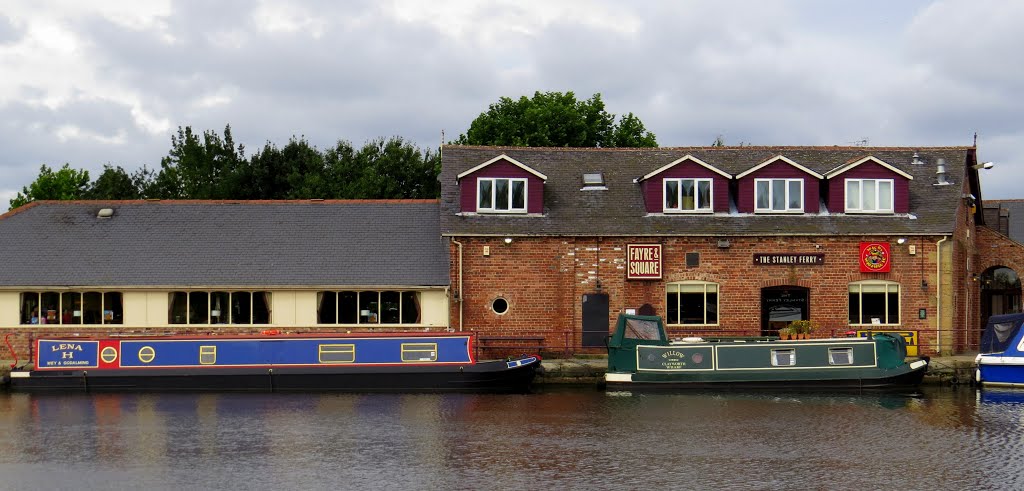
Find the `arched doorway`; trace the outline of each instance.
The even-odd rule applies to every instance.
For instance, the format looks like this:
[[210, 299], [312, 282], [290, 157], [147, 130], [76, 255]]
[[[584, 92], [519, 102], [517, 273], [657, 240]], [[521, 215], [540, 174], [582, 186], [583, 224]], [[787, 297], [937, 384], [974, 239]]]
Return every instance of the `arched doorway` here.
[[1010, 313], [1021, 312], [1021, 282], [1019, 277], [1013, 269], [1001, 266], [996, 266], [986, 269], [979, 278], [981, 292], [980, 297], [981, 328], [983, 330], [989, 316]]
[[780, 286], [761, 288], [761, 335], [766, 336], [778, 335], [778, 330], [786, 326], [794, 320], [809, 320], [809, 289], [803, 286]]

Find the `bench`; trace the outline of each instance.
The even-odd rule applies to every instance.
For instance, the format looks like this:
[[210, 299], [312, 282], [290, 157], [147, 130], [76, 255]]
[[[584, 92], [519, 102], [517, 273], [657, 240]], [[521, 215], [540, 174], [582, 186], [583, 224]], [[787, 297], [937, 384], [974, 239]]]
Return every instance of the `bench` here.
[[503, 350], [510, 353], [527, 351], [538, 352], [545, 349], [544, 342], [545, 336], [524, 336], [502, 335], [477, 336], [477, 347], [478, 351], [484, 351], [488, 350], [492, 351]]

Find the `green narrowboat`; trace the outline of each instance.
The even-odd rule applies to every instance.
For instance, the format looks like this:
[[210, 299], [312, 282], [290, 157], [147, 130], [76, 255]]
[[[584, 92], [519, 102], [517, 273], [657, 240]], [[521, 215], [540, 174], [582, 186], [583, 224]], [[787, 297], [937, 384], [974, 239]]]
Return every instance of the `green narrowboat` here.
[[722, 338], [708, 339], [692, 337], [669, 340], [660, 317], [621, 314], [608, 344], [608, 366], [605, 383], [607, 390], [674, 389], [690, 388], [811, 389], [880, 389], [913, 387], [921, 383], [928, 364], [927, 358], [906, 362], [906, 342], [898, 334], [878, 333], [866, 338], [855, 337], [782, 341], [772, 337], [752, 338]]

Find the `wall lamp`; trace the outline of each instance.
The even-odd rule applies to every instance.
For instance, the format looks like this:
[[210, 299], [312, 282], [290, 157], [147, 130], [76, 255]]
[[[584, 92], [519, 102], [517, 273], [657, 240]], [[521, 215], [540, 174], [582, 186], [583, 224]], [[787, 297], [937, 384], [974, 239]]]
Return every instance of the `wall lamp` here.
[[503, 239], [505, 245], [510, 245], [513, 241], [513, 239], [511, 237], [507, 237]]
[[906, 243], [906, 239], [901, 237], [897, 239], [897, 244], [902, 245], [905, 243]]
[[980, 163], [972, 165], [972, 169], [978, 170], [983, 169], [990, 169], [994, 167], [994, 162], [982, 162], [984, 163]]

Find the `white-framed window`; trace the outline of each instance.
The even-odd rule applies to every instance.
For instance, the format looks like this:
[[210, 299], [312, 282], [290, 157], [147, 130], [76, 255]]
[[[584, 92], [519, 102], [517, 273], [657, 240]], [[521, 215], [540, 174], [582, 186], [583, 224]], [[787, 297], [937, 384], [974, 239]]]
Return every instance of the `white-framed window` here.
[[719, 284], [700, 281], [685, 281], [677, 283], [670, 283], [666, 285], [666, 323], [672, 325], [717, 325], [719, 321], [718, 317], [719, 303]]
[[900, 325], [900, 285], [894, 282], [875, 280], [866, 280], [849, 284], [849, 321], [851, 325]]
[[664, 178], [664, 212], [674, 212], [678, 213], [693, 212], [712, 212], [712, 179]]
[[803, 197], [803, 179], [755, 179], [755, 212], [768, 213], [802, 213], [804, 208]]
[[477, 183], [477, 195], [478, 199], [477, 206], [477, 212], [502, 213], [525, 213], [527, 209], [527, 178], [478, 178]]
[[894, 213], [894, 181], [890, 179], [846, 179], [845, 184], [845, 209], [847, 213]]
[[788, 348], [786, 349], [771, 349], [771, 362], [772, 366], [796, 366], [795, 353], [795, 349]]

